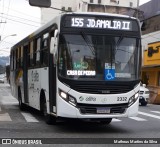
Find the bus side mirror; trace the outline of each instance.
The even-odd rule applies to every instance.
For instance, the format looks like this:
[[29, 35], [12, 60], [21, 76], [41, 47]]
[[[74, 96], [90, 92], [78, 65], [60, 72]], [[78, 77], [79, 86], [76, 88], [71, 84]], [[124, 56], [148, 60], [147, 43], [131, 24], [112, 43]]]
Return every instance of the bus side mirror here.
[[50, 46], [50, 53], [54, 55], [55, 55], [57, 50], [57, 43], [58, 39], [57, 41], [58, 34], [58, 30], [55, 30], [54, 35], [54, 37], [51, 37]]
[[32, 6], [43, 7], [49, 8], [51, 5], [51, 0], [29, 0], [29, 4]]

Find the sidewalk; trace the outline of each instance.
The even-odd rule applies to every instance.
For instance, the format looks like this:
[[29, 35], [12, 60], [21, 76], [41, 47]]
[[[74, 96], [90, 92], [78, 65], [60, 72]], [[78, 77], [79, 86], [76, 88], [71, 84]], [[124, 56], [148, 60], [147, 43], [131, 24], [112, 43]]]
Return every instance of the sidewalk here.
[[11, 95], [10, 87], [11, 86], [7, 83], [2, 84], [4, 83], [0, 84], [0, 104], [3, 105], [18, 105], [18, 100]]

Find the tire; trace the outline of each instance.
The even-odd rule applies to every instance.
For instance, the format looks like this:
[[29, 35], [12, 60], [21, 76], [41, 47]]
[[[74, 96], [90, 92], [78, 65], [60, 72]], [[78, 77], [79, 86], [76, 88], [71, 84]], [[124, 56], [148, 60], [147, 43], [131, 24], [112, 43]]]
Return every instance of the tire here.
[[147, 102], [143, 102], [142, 101], [141, 106], [146, 106], [147, 104]]
[[22, 103], [22, 99], [20, 87], [18, 91], [18, 96], [19, 108], [21, 111], [24, 111], [26, 108], [25, 104]]
[[111, 123], [112, 119], [113, 118], [108, 118], [105, 120], [100, 121], [100, 124], [105, 125], [107, 125]]
[[41, 102], [43, 103], [42, 106], [43, 106], [42, 111], [43, 115], [45, 118], [45, 122], [49, 125], [57, 124], [56, 123], [56, 118], [51, 115], [47, 113], [47, 104], [45, 99]]

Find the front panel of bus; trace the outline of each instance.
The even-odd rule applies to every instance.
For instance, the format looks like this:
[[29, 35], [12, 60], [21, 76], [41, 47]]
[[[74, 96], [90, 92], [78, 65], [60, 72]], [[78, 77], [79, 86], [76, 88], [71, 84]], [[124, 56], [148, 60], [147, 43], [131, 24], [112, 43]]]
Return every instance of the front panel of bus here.
[[93, 15], [73, 15], [63, 15], [61, 22], [61, 28], [59, 36], [58, 59], [58, 84], [57, 88], [58, 92], [57, 109], [57, 115], [64, 117], [91, 118], [125, 117], [136, 115], [138, 110], [138, 98], [140, 74], [141, 56], [139, 23], [134, 19], [118, 17]]

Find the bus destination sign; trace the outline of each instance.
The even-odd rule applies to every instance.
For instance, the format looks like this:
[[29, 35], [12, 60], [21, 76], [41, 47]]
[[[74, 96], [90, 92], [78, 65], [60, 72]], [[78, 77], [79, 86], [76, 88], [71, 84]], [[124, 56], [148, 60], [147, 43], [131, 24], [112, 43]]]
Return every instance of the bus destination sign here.
[[122, 19], [118, 18], [117, 19], [110, 17], [104, 18], [106, 17], [100, 18], [92, 17], [82, 16], [84, 17], [76, 16], [78, 17], [74, 16], [76, 17], [70, 16], [66, 16], [65, 19], [64, 27], [68, 27], [85, 28], [89, 28], [104, 29], [121, 30], [132, 31], [136, 31], [133, 28], [133, 24], [135, 21], [130, 20], [126, 19]]

